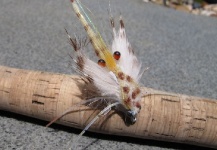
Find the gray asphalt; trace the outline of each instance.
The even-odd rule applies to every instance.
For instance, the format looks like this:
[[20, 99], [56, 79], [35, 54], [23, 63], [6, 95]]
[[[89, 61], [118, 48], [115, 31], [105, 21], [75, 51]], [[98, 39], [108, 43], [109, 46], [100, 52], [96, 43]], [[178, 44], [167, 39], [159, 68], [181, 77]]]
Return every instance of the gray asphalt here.
[[[145, 86], [166, 91], [217, 99], [217, 18], [212, 17], [198, 16], [173, 10], [149, 3], [145, 3], [141, 0], [111, 0], [112, 13], [117, 19], [121, 13], [124, 19], [128, 37], [137, 54], [143, 63], [144, 68], [150, 67], [143, 77], [142, 82]], [[2, 65], [19, 68], [71, 74], [73, 72], [69, 66], [70, 59], [67, 54], [72, 51], [67, 39], [64, 29], [65, 27], [72, 36], [75, 32], [78, 36], [84, 36], [84, 33], [80, 27], [78, 21], [71, 11], [71, 6], [68, 0], [61, 1], [55, 0], [27, 0], [0, 0], [0, 65]], [[0, 149], [62, 149], [66, 148], [66, 143], [80, 132], [79, 130], [56, 125], [51, 128], [44, 129], [46, 122], [2, 111], [0, 111]], [[93, 149], [151, 149], [155, 150], [162, 149], [200, 149], [197, 147], [181, 144], [121, 137], [96, 134], [88, 132], [80, 141], [79, 144], [80, 148]], [[108, 24], [108, 16], [109, 3], [105, 0], [81, 1], [91, 10], [93, 18], [97, 21], [98, 26], [108, 42], [111, 41], [111, 31]], [[92, 49], [87, 47], [88, 50]]]

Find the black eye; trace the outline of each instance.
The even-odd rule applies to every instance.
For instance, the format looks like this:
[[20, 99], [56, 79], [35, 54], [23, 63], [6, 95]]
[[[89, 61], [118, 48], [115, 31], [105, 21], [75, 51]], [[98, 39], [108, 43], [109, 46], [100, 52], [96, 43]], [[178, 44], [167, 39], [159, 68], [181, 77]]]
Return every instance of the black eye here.
[[99, 60], [98, 61], [98, 65], [102, 66], [100, 67], [105, 67], [106, 66], [106, 62], [102, 59], [101, 59]]
[[121, 55], [120, 52], [116, 51], [113, 53], [113, 57], [117, 60], [119, 60]]
[[136, 115], [134, 111], [129, 110], [128, 112], [127, 110], [127, 117], [131, 123], [132, 124], [134, 124], [136, 121]]

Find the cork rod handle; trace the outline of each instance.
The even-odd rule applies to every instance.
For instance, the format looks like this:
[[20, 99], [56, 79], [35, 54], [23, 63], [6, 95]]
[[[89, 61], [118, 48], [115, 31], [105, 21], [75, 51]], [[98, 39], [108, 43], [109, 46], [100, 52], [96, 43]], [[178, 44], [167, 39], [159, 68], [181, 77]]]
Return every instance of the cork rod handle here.
[[[151, 139], [199, 145], [216, 148], [217, 146], [217, 101], [190, 96], [163, 92], [147, 88], [143, 89], [155, 94], [144, 96], [142, 100], [142, 108], [137, 118], [137, 121], [134, 125], [126, 126], [122, 118], [118, 114], [110, 112], [109, 119], [105, 117], [90, 128], [90, 130], [95, 132], [141, 138], [146, 139]], [[58, 74], [39, 71], [34, 71], [18, 69], [0, 66], [0, 110], [5, 110], [44, 120], [50, 121], [55, 117], [61, 114], [70, 107], [82, 101], [86, 94], [83, 90], [86, 86], [79, 76]], [[89, 116], [94, 116], [97, 112], [85, 106], [77, 108], [77, 111], [67, 115], [59, 120], [57, 123], [77, 128], [84, 128], [85, 124], [92, 118]]]

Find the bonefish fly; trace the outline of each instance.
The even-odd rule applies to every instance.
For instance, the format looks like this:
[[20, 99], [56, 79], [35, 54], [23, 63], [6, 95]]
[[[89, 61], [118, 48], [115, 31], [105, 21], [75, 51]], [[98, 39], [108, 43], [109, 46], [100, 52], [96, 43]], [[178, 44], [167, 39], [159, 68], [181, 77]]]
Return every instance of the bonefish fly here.
[[[125, 113], [132, 123], [136, 123], [136, 118], [141, 108], [141, 99], [144, 94], [141, 89], [140, 85], [138, 84], [143, 72], [141, 72], [141, 64], [135, 55], [133, 50], [126, 36], [125, 28], [124, 23], [120, 16], [120, 28], [116, 32], [114, 20], [111, 16], [110, 21], [113, 32], [113, 39], [112, 44], [109, 48], [106, 44], [95, 26], [92, 21], [84, 10], [79, 0], [70, 0], [74, 11], [84, 28], [87, 34], [95, 52], [97, 57], [99, 58], [98, 62], [96, 63], [88, 58], [83, 51], [82, 43], [76, 38], [72, 38], [66, 30], [69, 40], [75, 52], [74, 60], [76, 65], [76, 70], [84, 76], [89, 82], [95, 86], [100, 93], [100, 97], [93, 98], [85, 101], [81, 104], [95, 103], [99, 99], [103, 99], [107, 101], [107, 105], [100, 112], [83, 130], [80, 134], [80, 136], [96, 121], [98, 120], [100, 116], [106, 115], [112, 108], [117, 108]], [[48, 126], [52, 123], [60, 117], [58, 117], [48, 124]], [[67, 110], [64, 114], [68, 113], [71, 110]]]

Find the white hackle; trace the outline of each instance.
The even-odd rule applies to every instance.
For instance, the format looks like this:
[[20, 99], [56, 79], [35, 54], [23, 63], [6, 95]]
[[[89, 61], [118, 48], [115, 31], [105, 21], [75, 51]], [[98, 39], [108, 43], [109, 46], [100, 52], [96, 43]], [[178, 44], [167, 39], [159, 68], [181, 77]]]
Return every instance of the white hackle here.
[[111, 75], [107, 69], [100, 66], [94, 62], [89, 59], [85, 59], [86, 62], [84, 66], [84, 73], [88, 74], [93, 80], [94, 85], [99, 89], [101, 93], [106, 93], [105, 96], [108, 95], [116, 96], [118, 100], [119, 99], [120, 99], [120, 89], [118, 82], [117, 84], [117, 79], [112, 74]]
[[[120, 28], [118, 32], [117, 33], [114, 27], [113, 28], [113, 35], [112, 50], [113, 54], [115, 51], [119, 51], [121, 55], [121, 57], [117, 62], [117, 63], [120, 67], [122, 71], [126, 74], [130, 76], [137, 82], [139, 81], [140, 72], [141, 68], [141, 64], [138, 60], [136, 56], [135, 57], [134, 52], [126, 36], [125, 28], [120, 25]], [[121, 20], [122, 20], [121, 16], [120, 19]]]

